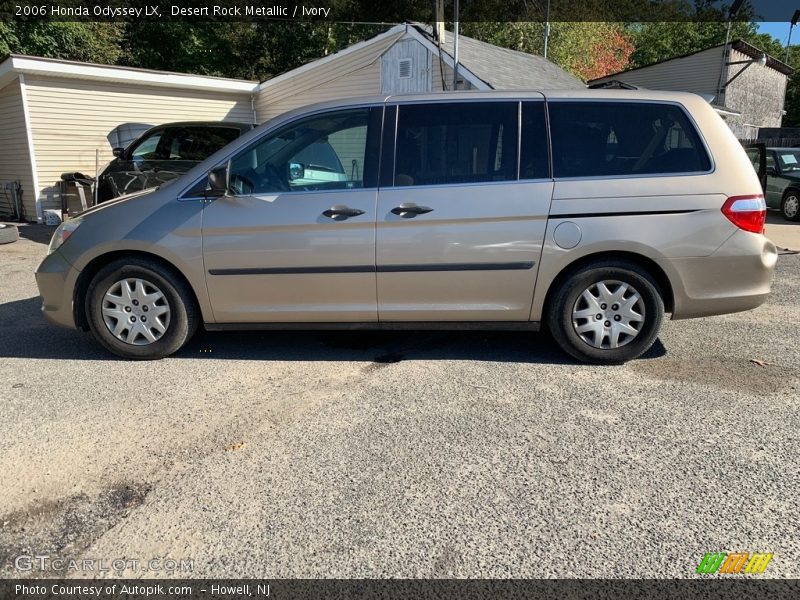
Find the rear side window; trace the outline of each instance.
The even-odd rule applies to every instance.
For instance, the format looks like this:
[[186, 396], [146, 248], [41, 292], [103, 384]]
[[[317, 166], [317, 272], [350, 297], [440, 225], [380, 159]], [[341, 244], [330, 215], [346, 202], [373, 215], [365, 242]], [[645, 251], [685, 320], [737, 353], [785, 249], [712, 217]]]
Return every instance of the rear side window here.
[[512, 102], [465, 102], [459, 103], [412, 105], [401, 105], [399, 109], [394, 178], [394, 186], [411, 186], [508, 181], [516, 179], [518, 103]]
[[616, 176], [703, 172], [710, 170], [710, 160], [696, 131], [683, 110], [676, 106], [668, 104], [636, 102], [554, 102], [549, 105], [554, 177]]

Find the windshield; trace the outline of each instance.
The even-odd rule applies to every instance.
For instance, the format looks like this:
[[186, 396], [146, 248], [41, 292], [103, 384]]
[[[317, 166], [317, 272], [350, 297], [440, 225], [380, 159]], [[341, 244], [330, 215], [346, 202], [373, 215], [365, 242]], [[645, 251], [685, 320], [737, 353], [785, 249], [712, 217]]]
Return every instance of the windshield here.
[[200, 162], [238, 137], [241, 133], [238, 129], [227, 127], [197, 126], [182, 126], [166, 128], [153, 133], [142, 141], [131, 151], [131, 159], [135, 161], [140, 160], [187, 160]]
[[800, 171], [800, 149], [789, 149], [783, 150], [784, 149], [776, 151], [776, 154], [781, 172], [793, 172]]

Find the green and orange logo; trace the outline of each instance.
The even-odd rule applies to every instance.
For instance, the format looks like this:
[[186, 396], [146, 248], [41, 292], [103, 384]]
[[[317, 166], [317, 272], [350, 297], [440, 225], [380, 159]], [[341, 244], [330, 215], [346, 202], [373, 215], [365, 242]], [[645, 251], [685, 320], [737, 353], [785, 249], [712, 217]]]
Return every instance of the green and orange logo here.
[[733, 553], [717, 552], [715, 553], [706, 553], [696, 570], [697, 574], [711, 574], [715, 573], [730, 574], [748, 573], [749, 574], [762, 574], [773, 557], [773, 553], [751, 553], [745, 552]]

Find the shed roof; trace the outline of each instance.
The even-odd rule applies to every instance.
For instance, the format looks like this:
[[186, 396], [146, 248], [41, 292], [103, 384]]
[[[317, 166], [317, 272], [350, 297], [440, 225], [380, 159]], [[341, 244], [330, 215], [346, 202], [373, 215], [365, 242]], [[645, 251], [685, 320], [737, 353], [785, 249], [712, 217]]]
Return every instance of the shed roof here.
[[203, 90], [224, 93], [245, 93], [254, 91], [258, 82], [236, 79], [198, 75], [129, 67], [82, 62], [15, 54], [9, 54], [0, 61], [0, 88], [19, 74], [26, 74], [85, 80], [95, 80], [122, 83], [136, 83], [152, 86]]
[[[460, 35], [459, 40], [459, 64], [465, 67], [493, 89], [582, 89], [586, 87], [580, 80], [550, 61], [540, 56], [508, 49]], [[445, 30], [442, 50], [452, 57], [453, 33]], [[430, 41], [434, 41], [432, 29], [426, 25], [415, 23], [412, 25]]]
[[[718, 44], [718, 45], [666, 59], [661, 60], [650, 64], [609, 74], [589, 81], [589, 85], [631, 72], [638, 71], [669, 62], [689, 57], [699, 53], [716, 48], [723, 48], [726, 44]], [[763, 51], [741, 39], [728, 42], [732, 49], [739, 51], [752, 58], [759, 58]], [[790, 75], [795, 72], [792, 67], [768, 54], [766, 66], [774, 69], [786, 75]]]
[[[144, 84], [145, 85], [195, 89], [225, 93], [257, 92], [308, 69], [318, 67], [367, 47], [372, 47], [376, 55], [382, 54], [387, 48], [407, 34], [411, 34], [432, 49], [435, 45], [432, 29], [424, 24], [414, 23], [398, 25], [381, 34], [261, 83], [243, 80], [64, 60], [12, 54], [0, 60], [0, 88], [20, 73], [26, 73], [65, 78]], [[465, 78], [480, 89], [582, 89], [586, 86], [578, 79], [543, 57], [500, 47], [465, 36], [459, 36], [459, 65]], [[446, 31], [441, 50], [445, 63], [452, 65], [453, 32]]]

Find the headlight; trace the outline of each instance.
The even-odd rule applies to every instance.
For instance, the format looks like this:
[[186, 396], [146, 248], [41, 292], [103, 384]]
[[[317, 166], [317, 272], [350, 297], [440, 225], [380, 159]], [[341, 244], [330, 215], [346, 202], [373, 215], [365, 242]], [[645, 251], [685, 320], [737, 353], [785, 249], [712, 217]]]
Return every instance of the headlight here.
[[69, 237], [77, 228], [82, 222], [82, 217], [76, 217], [60, 224], [55, 231], [48, 247], [48, 254], [55, 252]]

